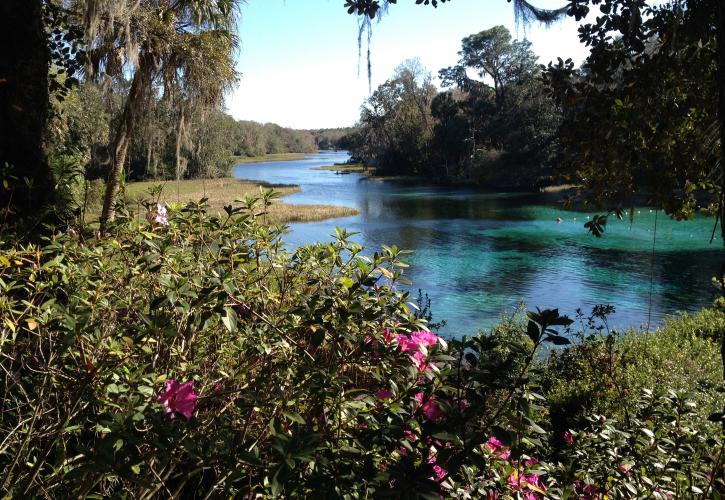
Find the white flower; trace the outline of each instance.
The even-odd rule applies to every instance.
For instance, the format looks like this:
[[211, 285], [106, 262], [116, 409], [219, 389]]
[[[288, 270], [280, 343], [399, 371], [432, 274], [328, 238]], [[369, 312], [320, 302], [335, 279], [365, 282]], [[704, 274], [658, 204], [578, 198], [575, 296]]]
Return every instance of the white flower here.
[[158, 203], [157, 204], [156, 210], [148, 214], [147, 219], [151, 222], [164, 226], [168, 226], [169, 224], [167, 216], [167, 209], [162, 204]]

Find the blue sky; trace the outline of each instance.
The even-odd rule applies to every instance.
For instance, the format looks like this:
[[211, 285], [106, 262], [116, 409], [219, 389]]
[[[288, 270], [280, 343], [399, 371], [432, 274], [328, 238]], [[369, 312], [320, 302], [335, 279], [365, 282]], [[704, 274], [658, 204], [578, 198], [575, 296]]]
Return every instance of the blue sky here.
[[[242, 77], [238, 88], [227, 97], [227, 112], [238, 119], [272, 122], [295, 128], [317, 128], [353, 125], [358, 118], [360, 105], [368, 95], [365, 55], [358, 61], [357, 18], [346, 13], [342, 0], [249, 0], [243, 5], [240, 31], [241, 47], [237, 60]], [[395, 68], [405, 59], [417, 57], [435, 76], [440, 68], [455, 64], [462, 37], [500, 24], [505, 25], [518, 38], [528, 37], [542, 64], [561, 56], [580, 62], [586, 55], [586, 50], [577, 42], [577, 22], [568, 19], [551, 27], [530, 26], [524, 34], [523, 27], [516, 31], [512, 5], [504, 0], [453, 0], [436, 8], [415, 4], [414, 0], [398, 0], [381, 22], [374, 24], [372, 43], [373, 89], [392, 75]], [[552, 8], [562, 5], [562, 0], [537, 0], [536, 6]]]

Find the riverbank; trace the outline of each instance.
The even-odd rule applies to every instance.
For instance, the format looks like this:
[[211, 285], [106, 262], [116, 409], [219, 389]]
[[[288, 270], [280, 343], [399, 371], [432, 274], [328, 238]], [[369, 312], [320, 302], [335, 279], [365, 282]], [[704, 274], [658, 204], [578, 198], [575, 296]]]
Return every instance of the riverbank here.
[[421, 182], [421, 178], [412, 176], [396, 175], [378, 175], [377, 171], [374, 167], [370, 167], [363, 164], [335, 164], [311, 168], [311, 170], [319, 170], [332, 171], [342, 175], [354, 173], [361, 174], [370, 180], [377, 181]]
[[[197, 179], [165, 182], [153, 181], [132, 182], [125, 186], [127, 203], [138, 204], [141, 200], [150, 198], [149, 191], [151, 187], [161, 185], [163, 189], [160, 200], [163, 203], [185, 203], [207, 198], [212, 210], [221, 211], [225, 205], [234, 204], [235, 200], [259, 195], [260, 187], [267, 188], [272, 188], [283, 196], [289, 195], [300, 191], [300, 186], [267, 184], [253, 181], [247, 181], [230, 178], [220, 178], [216, 179]], [[280, 223], [319, 221], [334, 218], [356, 215], [358, 211], [354, 208], [318, 204], [302, 205], [288, 204], [275, 199], [268, 212], [268, 218], [271, 222]]]
[[242, 156], [231, 156], [234, 165], [252, 163], [272, 162], [281, 161], [285, 161], [300, 160], [304, 159], [307, 153], [281, 153], [277, 154], [270, 154], [252, 157]]

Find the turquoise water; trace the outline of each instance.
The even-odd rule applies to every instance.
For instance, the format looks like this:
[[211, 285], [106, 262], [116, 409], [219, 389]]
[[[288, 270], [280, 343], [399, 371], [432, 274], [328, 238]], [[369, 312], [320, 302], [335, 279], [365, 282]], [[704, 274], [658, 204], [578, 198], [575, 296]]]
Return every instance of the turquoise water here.
[[336, 225], [359, 233], [354, 239], [371, 252], [386, 244], [413, 251], [407, 277], [413, 281], [415, 295], [419, 287], [431, 297], [434, 321], [444, 319], [449, 323], [441, 332], [453, 336], [469, 334], [498, 322], [503, 314], [514, 311], [522, 301], [530, 308], [558, 307], [562, 312], [573, 316], [577, 308], [587, 311], [597, 304], [612, 304], [616, 310], [611, 323], [621, 326], [636, 326], [661, 323], [663, 316], [681, 311], [692, 311], [711, 303], [717, 292], [710, 284], [710, 277], [719, 270], [723, 254], [719, 240], [709, 244], [714, 220], [702, 217], [686, 222], [675, 222], [662, 214], [658, 214], [654, 259], [652, 253], [655, 213], [647, 208], [636, 209], [634, 222], [610, 220], [605, 236], [597, 240], [582, 227], [592, 213], [562, 210], [553, 196], [513, 193], [495, 193], [466, 189], [369, 180], [357, 174], [341, 175], [311, 168], [347, 160], [345, 153], [324, 153], [309, 156], [304, 160], [240, 165], [235, 168], [236, 177], [302, 186], [302, 191], [284, 199], [289, 203], [321, 203], [356, 207], [360, 215], [313, 223], [292, 224], [287, 240], [291, 245], [330, 239]]

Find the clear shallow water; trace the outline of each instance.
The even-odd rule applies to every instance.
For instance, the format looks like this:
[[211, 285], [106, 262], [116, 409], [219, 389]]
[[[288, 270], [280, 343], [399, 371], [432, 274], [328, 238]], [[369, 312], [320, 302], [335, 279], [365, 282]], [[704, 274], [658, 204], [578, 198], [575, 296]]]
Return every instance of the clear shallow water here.
[[652, 279], [652, 324], [660, 323], [664, 316], [682, 310], [691, 311], [710, 304], [717, 294], [709, 279], [718, 271], [723, 257], [719, 241], [709, 244], [713, 220], [702, 217], [686, 222], [676, 222], [660, 213], [657, 222], [656, 252], [652, 260], [652, 247], [655, 213], [645, 208], [639, 210], [632, 225], [611, 219], [604, 237], [597, 240], [582, 227], [589, 213], [560, 210], [553, 196], [512, 193], [491, 193], [456, 187], [441, 187], [369, 180], [357, 174], [342, 175], [312, 168], [347, 160], [345, 153], [324, 153], [307, 156], [306, 160], [238, 165], [233, 173], [236, 177], [276, 183], [301, 185], [302, 191], [285, 198], [285, 203], [320, 203], [356, 207], [360, 215], [312, 223], [292, 224], [287, 240], [291, 245], [330, 240], [336, 225], [359, 233], [354, 239], [372, 253], [384, 244], [415, 251], [407, 259], [411, 266], [406, 275], [413, 281], [415, 296], [419, 287], [431, 296], [434, 321], [444, 319], [449, 323], [441, 332], [454, 337], [471, 333], [499, 322], [502, 313], [513, 311], [521, 301], [529, 307], [556, 307], [572, 317], [578, 307], [587, 312], [596, 304], [612, 304], [616, 309], [612, 324], [639, 326], [648, 322], [651, 275]]

